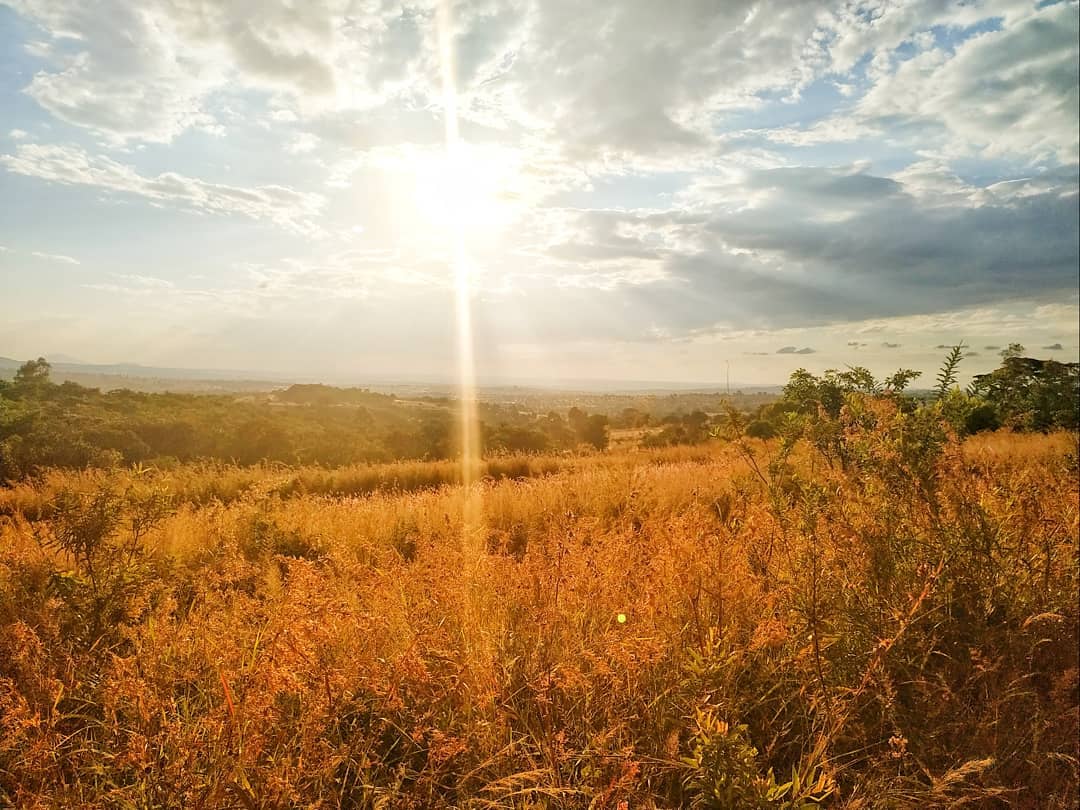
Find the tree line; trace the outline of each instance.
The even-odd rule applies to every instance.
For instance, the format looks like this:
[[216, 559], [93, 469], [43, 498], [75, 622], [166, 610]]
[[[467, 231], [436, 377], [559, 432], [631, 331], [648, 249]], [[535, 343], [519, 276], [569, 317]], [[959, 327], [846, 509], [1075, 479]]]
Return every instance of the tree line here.
[[958, 368], [965, 356], [963, 343], [953, 347], [945, 359], [932, 389], [914, 394], [906, 394], [911, 383], [921, 376], [921, 372], [902, 368], [880, 381], [865, 367], [849, 367], [845, 370], [828, 370], [819, 376], [800, 368], [792, 374], [779, 400], [756, 409], [745, 427], [745, 433], [751, 437], [770, 438], [783, 432], [785, 426], [797, 417], [811, 415], [836, 421], [852, 394], [896, 399], [904, 410], [911, 411], [932, 404], [941, 418], [960, 436], [1004, 428], [1019, 431], [1077, 430], [1080, 425], [1080, 364], [1025, 357], [1025, 346], [1014, 342], [1003, 350], [999, 367], [991, 372], [977, 375], [965, 390], [957, 386]]
[[[343, 389], [324, 385], [300, 385], [258, 396], [152, 393], [118, 390], [105, 392], [70, 382], [52, 383], [48, 361], [40, 357], [21, 366], [11, 381], [0, 380], [0, 481], [14, 481], [47, 467], [83, 468], [145, 463], [165, 465], [196, 460], [214, 460], [244, 465], [262, 462], [333, 465], [406, 459], [449, 459], [460, 454], [455, 401], [444, 398], [405, 399], [360, 388]], [[579, 448], [604, 449], [608, 443], [608, 416], [571, 408], [565, 413], [532, 414], [506, 404], [480, 403], [481, 434], [484, 453], [561, 451]]]
[[[12, 381], [0, 380], [0, 481], [15, 481], [46, 467], [86, 468], [148, 463], [160, 466], [196, 460], [214, 460], [244, 465], [266, 462], [335, 466], [406, 459], [451, 459], [461, 453], [455, 401], [441, 396], [406, 399], [361, 388], [298, 384], [269, 394], [247, 396], [137, 392], [125, 389], [105, 392], [70, 382], [52, 383], [48, 361], [41, 357], [20, 366]], [[647, 447], [700, 443], [722, 434], [734, 420], [749, 437], [768, 438], [789, 432], [794, 421], [820, 416], [835, 422], [852, 394], [895, 399], [908, 412], [930, 403], [959, 436], [1002, 428], [1024, 431], [1076, 430], [1080, 424], [1080, 364], [1030, 358], [1022, 345], [1013, 344], [1003, 351], [999, 368], [976, 377], [965, 391], [956, 386], [957, 370], [964, 356], [962, 344], [949, 352], [932, 390], [908, 393], [919, 372], [903, 368], [879, 381], [868, 369], [856, 366], [815, 375], [801, 368], [793, 372], [780, 397], [747, 410], [729, 406], [728, 413], [672, 412], [660, 417], [642, 408], [626, 407], [610, 416], [573, 406], [564, 411], [532, 412], [512, 403], [482, 402], [478, 405], [483, 453], [539, 453], [608, 448], [611, 428], [637, 430], [640, 444]]]

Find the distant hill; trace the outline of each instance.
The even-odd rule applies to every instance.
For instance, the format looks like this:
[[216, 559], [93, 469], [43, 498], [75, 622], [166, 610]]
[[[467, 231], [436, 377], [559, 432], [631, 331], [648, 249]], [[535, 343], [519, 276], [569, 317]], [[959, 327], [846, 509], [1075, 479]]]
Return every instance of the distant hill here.
[[[100, 374], [131, 377], [166, 379], [201, 380], [248, 380], [256, 376], [253, 372], [240, 370], [199, 369], [147, 366], [134, 363], [98, 364], [71, 362], [45, 357], [51, 364], [54, 375], [58, 373]], [[279, 382], [291, 382], [295, 376], [272, 374], [261, 375], [261, 377]], [[0, 366], [16, 369], [25, 361], [19, 361], [4, 357], [0, 359]]]
[[[75, 362], [67, 355], [46, 356], [52, 367], [52, 378], [58, 382], [70, 381], [104, 390], [127, 389], [150, 392], [216, 393], [268, 391], [294, 384], [326, 384], [346, 387], [361, 386], [374, 391], [410, 396], [457, 396], [458, 387], [452, 378], [438, 379], [421, 375], [409, 378], [385, 375], [331, 375], [327, 377], [308, 375], [228, 369], [205, 369], [146, 366], [135, 363], [96, 364]], [[574, 379], [550, 380], [518, 380], [482, 378], [477, 382], [485, 399], [504, 400], [515, 399], [524, 394], [550, 395], [555, 392], [639, 396], [655, 396], [675, 393], [696, 394], [731, 392], [778, 394], [783, 386], [734, 382], [729, 385], [669, 381]], [[0, 378], [10, 378], [24, 361], [0, 356]]]

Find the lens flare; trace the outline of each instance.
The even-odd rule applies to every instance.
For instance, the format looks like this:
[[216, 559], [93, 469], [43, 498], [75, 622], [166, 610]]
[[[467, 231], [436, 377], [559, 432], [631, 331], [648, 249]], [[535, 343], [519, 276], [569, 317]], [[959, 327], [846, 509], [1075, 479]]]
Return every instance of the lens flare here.
[[[461, 442], [461, 476], [463, 487], [463, 545], [467, 560], [477, 561], [479, 557], [480, 501], [479, 479], [480, 451], [476, 396], [476, 382], [474, 340], [472, 324], [472, 267], [468, 254], [466, 240], [466, 223], [459, 218], [463, 215], [450, 213], [449, 258], [454, 276], [457, 335], [458, 379], [460, 408], [459, 427]], [[448, 0], [444, 0], [438, 5], [437, 20], [445, 126], [447, 176], [455, 187], [444, 190], [444, 199], [451, 199], [468, 181], [457, 168], [466, 166], [466, 157], [458, 126], [457, 95], [454, 83], [454, 56], [452, 46], [452, 19]]]
[[[472, 266], [468, 254], [466, 236], [466, 216], [459, 208], [449, 215], [449, 258], [454, 275], [460, 412], [462, 524], [462, 575], [466, 593], [461, 620], [465, 657], [476, 683], [492, 685], [493, 674], [484, 662], [495, 660], [491, 634], [486, 631], [495, 606], [489, 603], [491, 588], [484, 588], [484, 533], [481, 521], [480, 448], [477, 410], [474, 341], [472, 322]], [[437, 22], [445, 123], [447, 173], [454, 185], [444, 190], [443, 199], [452, 203], [455, 194], [461, 193], [468, 180], [462, 176], [465, 163], [463, 146], [458, 128], [457, 99], [454, 83], [451, 13], [448, 0], [443, 0], [438, 4]]]

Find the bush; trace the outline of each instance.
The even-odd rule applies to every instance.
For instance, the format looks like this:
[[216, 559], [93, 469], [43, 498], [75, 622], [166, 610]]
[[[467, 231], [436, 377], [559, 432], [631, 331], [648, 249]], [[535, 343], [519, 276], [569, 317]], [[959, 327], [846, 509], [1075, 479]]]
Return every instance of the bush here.
[[964, 422], [964, 430], [966, 434], [971, 435], [986, 431], [994, 431], [1002, 426], [996, 410], [992, 405], [986, 403], [975, 406], [966, 416]]
[[171, 510], [169, 498], [160, 491], [129, 489], [121, 494], [106, 486], [90, 494], [64, 490], [58, 493], [53, 504], [50, 530], [41, 536], [42, 545], [67, 557], [73, 564], [73, 570], [54, 569], [50, 588], [66, 607], [67, 636], [85, 647], [98, 646], [103, 639], [115, 638], [118, 630], [138, 618], [138, 598], [149, 576], [143, 543], [146, 534], [163, 520]]
[[745, 429], [745, 435], [752, 438], [767, 439], [773, 438], [779, 433], [773, 424], [767, 421], [758, 419], [750, 422]]

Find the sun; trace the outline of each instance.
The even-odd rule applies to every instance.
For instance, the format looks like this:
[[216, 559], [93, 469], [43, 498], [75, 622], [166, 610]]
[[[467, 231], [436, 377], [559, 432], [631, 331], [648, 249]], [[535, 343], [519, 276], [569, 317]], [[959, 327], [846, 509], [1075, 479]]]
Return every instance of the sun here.
[[420, 219], [427, 225], [469, 240], [494, 235], [512, 220], [517, 213], [513, 188], [516, 172], [511, 159], [503, 150], [458, 142], [444, 150], [417, 158], [413, 163], [414, 203]]

